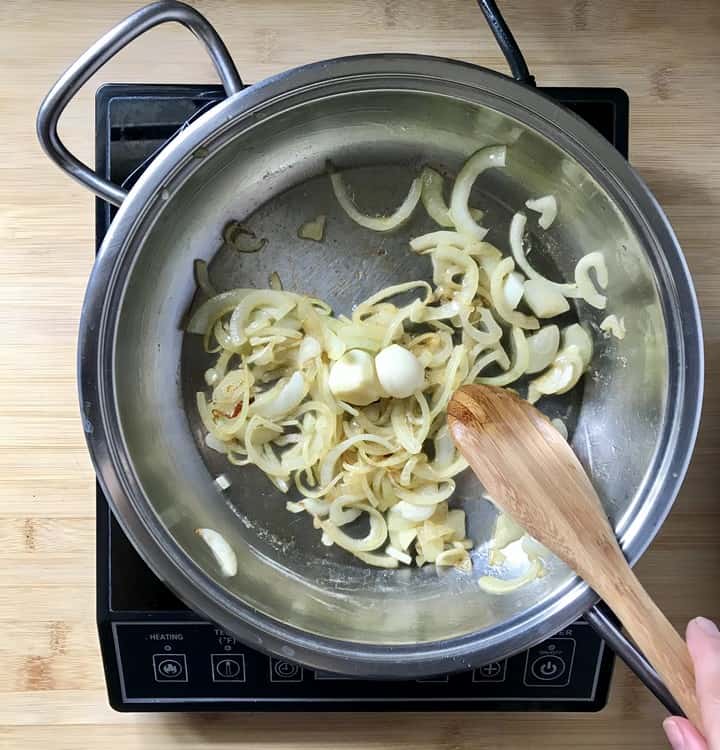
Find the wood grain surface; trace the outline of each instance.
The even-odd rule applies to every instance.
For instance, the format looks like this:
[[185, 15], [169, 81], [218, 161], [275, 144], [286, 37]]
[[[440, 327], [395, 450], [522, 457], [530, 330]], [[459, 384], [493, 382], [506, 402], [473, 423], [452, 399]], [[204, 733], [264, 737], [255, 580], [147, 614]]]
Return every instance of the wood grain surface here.
[[[516, 748], [656, 748], [666, 746], [660, 725], [664, 711], [622, 666], [617, 667], [608, 708], [591, 715], [490, 714], [186, 715], [117, 715], [107, 705], [94, 625], [94, 484], [76, 406], [75, 341], [83, 290], [93, 259], [93, 198], [48, 162], [35, 142], [34, 119], [39, 101], [63, 69], [106, 30], [136, 7], [134, 0], [4, 0], [0, 10], [0, 508], [0, 748], [72, 750], [88, 747], [165, 748], [337, 748], [482, 750]], [[545, 85], [621, 85], [631, 97], [631, 160], [655, 192], [675, 227], [694, 276], [704, 314], [708, 385], [700, 437], [688, 477], [671, 517], [637, 569], [641, 580], [678, 628], [697, 613], [720, 619], [720, 502], [720, 396], [716, 385], [720, 374], [720, 144], [720, 4], [713, 0], [679, 4], [668, 0], [503, 0], [506, 15], [539, 82]], [[305, 62], [359, 52], [405, 51], [445, 55], [504, 70], [503, 61], [472, 0], [245, 0], [238, 2], [203, 1], [195, 3], [220, 30], [248, 82]], [[93, 150], [93, 95], [100, 82], [214, 82], [212, 66], [196, 41], [181, 29], [165, 27], [132, 44], [91, 81], [66, 111], [60, 132], [78, 156], [91, 161]]]

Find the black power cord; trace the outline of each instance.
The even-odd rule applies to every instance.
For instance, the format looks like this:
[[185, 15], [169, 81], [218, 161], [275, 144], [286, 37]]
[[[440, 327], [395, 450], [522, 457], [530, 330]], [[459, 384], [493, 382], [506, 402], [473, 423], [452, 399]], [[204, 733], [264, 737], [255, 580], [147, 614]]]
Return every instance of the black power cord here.
[[520, 82], [535, 86], [535, 80], [530, 71], [513, 35], [494, 0], [476, 0], [486, 19], [510, 68], [513, 78]]

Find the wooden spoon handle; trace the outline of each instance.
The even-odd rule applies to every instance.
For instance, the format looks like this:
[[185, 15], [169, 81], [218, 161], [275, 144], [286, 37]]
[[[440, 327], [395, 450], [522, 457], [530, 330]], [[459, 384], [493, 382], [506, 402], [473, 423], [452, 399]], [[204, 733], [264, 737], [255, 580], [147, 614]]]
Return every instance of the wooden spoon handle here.
[[631, 637], [658, 673], [690, 721], [702, 732], [701, 714], [696, 695], [693, 664], [685, 642], [652, 599], [637, 578], [618, 547], [616, 559], [596, 575], [586, 576], [587, 583], [600, 595], [616, 614]]

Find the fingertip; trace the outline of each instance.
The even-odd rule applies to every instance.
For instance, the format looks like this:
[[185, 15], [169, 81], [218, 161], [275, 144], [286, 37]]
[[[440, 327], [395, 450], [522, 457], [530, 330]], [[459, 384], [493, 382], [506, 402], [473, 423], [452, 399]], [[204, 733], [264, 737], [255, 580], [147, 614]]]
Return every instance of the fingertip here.
[[707, 637], [716, 638], [720, 638], [720, 631], [715, 623], [710, 619], [703, 617], [696, 617], [689, 622], [687, 628], [687, 635], [698, 634]]
[[708, 746], [703, 738], [694, 726], [686, 719], [678, 717], [669, 717], [663, 721], [663, 728], [670, 744], [673, 750], [708, 750]]
[[662, 725], [669, 743], [674, 750], [683, 750], [684, 746], [682, 731], [679, 725], [678, 721], [675, 717], [671, 717], [664, 720]]

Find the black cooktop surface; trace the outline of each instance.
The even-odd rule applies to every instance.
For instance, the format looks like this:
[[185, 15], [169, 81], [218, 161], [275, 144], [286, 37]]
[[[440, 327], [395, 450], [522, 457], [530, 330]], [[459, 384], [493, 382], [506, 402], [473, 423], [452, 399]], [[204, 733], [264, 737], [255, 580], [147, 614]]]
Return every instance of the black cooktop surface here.
[[[495, 662], [469, 672], [411, 681], [363, 681], [308, 669], [292, 662], [258, 653], [185, 607], [146, 566], [111, 515], [106, 499], [98, 486], [97, 501], [97, 609], [99, 634], [110, 702], [115, 709], [128, 711], [189, 710], [520, 710], [595, 711], [606, 704], [614, 656], [588, 624], [581, 620], [539, 645], [500, 662]], [[99, 89], [96, 99], [96, 168], [116, 184], [130, 188], [159, 149], [185, 125], [225, 96], [217, 86], [137, 85], [112, 84]], [[628, 145], [628, 96], [616, 88], [545, 88], [547, 92], [592, 124], [626, 156]], [[116, 209], [98, 199], [96, 206], [96, 241], [100, 245]]]

